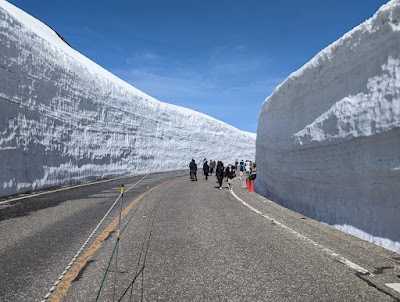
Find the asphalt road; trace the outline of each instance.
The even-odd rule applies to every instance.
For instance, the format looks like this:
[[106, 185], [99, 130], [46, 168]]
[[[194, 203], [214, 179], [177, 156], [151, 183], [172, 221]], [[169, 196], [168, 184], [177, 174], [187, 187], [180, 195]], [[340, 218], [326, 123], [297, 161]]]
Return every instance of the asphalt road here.
[[[134, 177], [120, 179], [58, 190], [44, 194], [39, 194], [9, 200], [0, 204], [0, 301], [41, 301], [46, 294], [108, 210], [118, 197], [120, 193], [120, 187], [123, 183], [127, 189], [145, 176], [139, 175]], [[170, 178], [185, 173], [183, 171], [152, 174], [124, 194], [126, 200], [136, 198], [150, 187], [154, 186]], [[119, 208], [117, 207], [110, 214], [104, 223], [106, 225], [119, 214]]]
[[[207, 181], [190, 182], [188, 175], [177, 177], [170, 173], [153, 175], [124, 195], [123, 230], [118, 242], [115, 230], [115, 219], [119, 213], [116, 209], [96, 234], [49, 297], [48, 301], [94, 301], [98, 295], [98, 301], [400, 301], [400, 293], [386, 285], [400, 283], [400, 255], [388, 251], [302, 216], [243, 189], [243, 182], [237, 179], [232, 192], [227, 189], [218, 190], [213, 176]], [[41, 301], [119, 194], [121, 180], [39, 196], [40, 200], [49, 206], [26, 212], [22, 216], [0, 220], [0, 268], [1, 272], [0, 301]], [[14, 206], [24, 208], [18, 202], [35, 204], [35, 198], [16, 202]], [[125, 181], [125, 188], [137, 181], [137, 177]], [[118, 246], [118, 257], [114, 252]]]

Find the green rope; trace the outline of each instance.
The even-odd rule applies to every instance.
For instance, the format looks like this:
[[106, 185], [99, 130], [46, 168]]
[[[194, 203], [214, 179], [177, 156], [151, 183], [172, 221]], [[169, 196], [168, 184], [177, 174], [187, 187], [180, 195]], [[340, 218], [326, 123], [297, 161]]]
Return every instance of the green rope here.
[[100, 296], [103, 286], [109, 270], [113, 257], [119, 242], [120, 238], [121, 237], [117, 237], [116, 241], [112, 254], [110, 258], [104, 275], [103, 278], [101, 285], [97, 294], [96, 300], [95, 301], [97, 302]]
[[[143, 200], [147, 199], [147, 193], [146, 196], [142, 199], [134, 210], [134, 211], [130, 216], [128, 220], [123, 227], [120, 233], [120, 236], [117, 236], [116, 243], [114, 247], [114, 249], [110, 258], [100, 287], [95, 301], [97, 302], [100, 296], [106, 278], [111, 264], [113, 258], [119, 242], [120, 238], [120, 237], [126, 228], [137, 211]], [[143, 267], [141, 271], [142, 271], [144, 267]]]

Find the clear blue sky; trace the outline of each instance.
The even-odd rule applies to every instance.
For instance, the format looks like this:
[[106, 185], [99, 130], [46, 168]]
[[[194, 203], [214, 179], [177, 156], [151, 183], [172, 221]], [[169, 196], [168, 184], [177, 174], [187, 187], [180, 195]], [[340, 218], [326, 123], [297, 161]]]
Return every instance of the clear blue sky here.
[[383, 0], [337, 0], [333, 1], [303, 0], [272, 1], [266, 0], [205, 0], [201, 1], [187, 0], [117, 0], [113, 1], [95, 0], [44, 1], [10, 0], [11, 3], [49, 25], [65, 38], [75, 49], [103, 67], [139, 89], [161, 101], [176, 104], [205, 113], [243, 130], [256, 132], [259, 112], [266, 97], [288, 76], [309, 61], [315, 54], [370, 17], [387, 1]]

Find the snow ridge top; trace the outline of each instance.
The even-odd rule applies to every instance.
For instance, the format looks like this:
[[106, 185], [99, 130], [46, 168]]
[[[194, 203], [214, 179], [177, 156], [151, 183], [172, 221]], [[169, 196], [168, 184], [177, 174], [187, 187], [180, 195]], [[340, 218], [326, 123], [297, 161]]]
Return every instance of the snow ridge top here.
[[0, 8], [4, 9], [28, 29], [33, 32], [38, 36], [48, 43], [48, 46], [55, 47], [66, 55], [74, 59], [91, 72], [102, 78], [106, 79], [122, 87], [143, 99], [151, 105], [158, 107], [161, 109], [166, 107], [176, 111], [185, 116], [195, 115], [201, 118], [209, 119], [215, 122], [223, 124], [236, 130], [241, 131], [243, 135], [255, 138], [256, 134], [238, 129], [212, 117], [188, 108], [159, 101], [151, 96], [138, 89], [119, 78], [91, 60], [68, 45], [65, 41], [62, 40], [54, 30], [47, 25], [13, 5], [4, 0], [0, 0]]

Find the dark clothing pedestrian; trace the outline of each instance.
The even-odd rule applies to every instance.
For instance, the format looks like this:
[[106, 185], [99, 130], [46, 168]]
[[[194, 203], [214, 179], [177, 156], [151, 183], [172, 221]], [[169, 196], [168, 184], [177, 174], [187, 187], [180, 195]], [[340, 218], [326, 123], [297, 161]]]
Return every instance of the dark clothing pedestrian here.
[[209, 170], [209, 166], [207, 162], [207, 160], [203, 165], [203, 172], [205, 176], [205, 179], [207, 182], [208, 178]]
[[235, 176], [236, 178], [235, 170], [234, 166], [230, 165], [229, 164], [226, 170], [226, 175], [228, 182], [228, 188], [231, 189], [232, 189], [233, 184], [233, 180]]
[[226, 177], [226, 181], [228, 181], [228, 176], [227, 175], [229, 167], [230, 166], [227, 166], [224, 173], [224, 177]]
[[218, 182], [220, 191], [222, 189], [222, 185], [224, 174], [224, 167], [222, 163], [223, 162], [218, 162], [216, 170], [216, 175]]
[[190, 164], [189, 163], [190, 173], [190, 179], [193, 181], [197, 181], [197, 164], [196, 164], [194, 159], [193, 158]]
[[219, 162], [216, 169], [216, 176], [219, 177], [219, 176], [224, 177], [224, 167], [222, 163], [220, 162]]
[[236, 177], [235, 170], [233, 166], [229, 167], [226, 170], [226, 177], [229, 179], [234, 179], [232, 178]]

